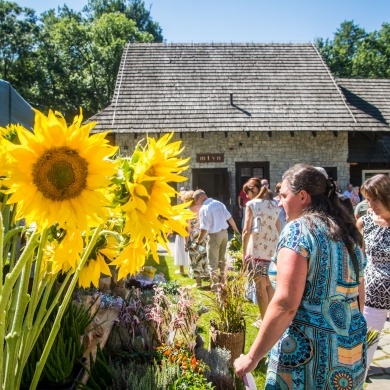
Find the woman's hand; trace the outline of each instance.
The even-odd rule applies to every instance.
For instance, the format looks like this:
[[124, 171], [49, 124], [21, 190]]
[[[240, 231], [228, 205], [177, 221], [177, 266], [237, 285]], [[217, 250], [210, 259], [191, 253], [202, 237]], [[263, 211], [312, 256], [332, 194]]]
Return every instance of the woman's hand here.
[[236, 373], [239, 377], [241, 377], [247, 373], [252, 371], [256, 368], [257, 364], [257, 363], [253, 361], [251, 357], [247, 354], [246, 355], [242, 355], [238, 358], [235, 360], [233, 365]]

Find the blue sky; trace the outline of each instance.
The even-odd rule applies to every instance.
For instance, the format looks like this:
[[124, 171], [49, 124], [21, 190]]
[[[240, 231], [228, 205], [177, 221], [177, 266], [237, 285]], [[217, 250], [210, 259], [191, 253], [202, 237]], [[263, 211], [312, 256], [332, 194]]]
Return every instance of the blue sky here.
[[[346, 20], [352, 20], [367, 32], [379, 30], [384, 22], [390, 22], [390, 0], [384, 0], [155, 0], [151, 1], [145, 0], [146, 7], [152, 5], [151, 12], [152, 18], [159, 23], [163, 30], [163, 35], [167, 42], [181, 43], [220, 42], [247, 42], [264, 43], [277, 42], [292, 43], [312, 42], [317, 38], [332, 38], [342, 22]], [[27, 6], [36, 10], [38, 14], [48, 9], [66, 4], [72, 9], [79, 11], [87, 4], [88, 0], [53, 0], [46, 2], [39, 0], [12, 0], [22, 6]], [[50, 3], [50, 7], [44, 4]]]

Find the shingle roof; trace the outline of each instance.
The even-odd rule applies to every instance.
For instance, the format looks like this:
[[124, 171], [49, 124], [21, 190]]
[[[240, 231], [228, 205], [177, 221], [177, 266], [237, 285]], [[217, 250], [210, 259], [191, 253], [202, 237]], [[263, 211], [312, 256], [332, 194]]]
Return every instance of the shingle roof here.
[[[90, 119], [99, 122], [94, 130], [99, 131], [111, 129], [115, 132], [127, 132], [134, 133], [174, 131], [178, 132], [197, 131], [338, 131], [364, 130], [356, 121], [340, 89], [313, 44], [211, 44], [127, 44], [122, 59], [113, 100], [111, 105]], [[382, 125], [376, 119], [369, 125]]]
[[336, 79], [340, 87], [353, 114], [357, 120], [361, 130], [370, 131], [389, 131], [390, 115], [390, 79]]
[[[379, 162], [390, 162], [390, 134], [382, 132], [389, 130], [390, 116], [390, 79], [338, 79], [337, 81], [341, 88], [354, 115], [357, 119], [359, 125], [367, 132], [352, 135], [352, 133], [349, 138], [349, 151], [348, 162], [370, 163]], [[370, 134], [369, 131], [375, 131], [375, 134]]]

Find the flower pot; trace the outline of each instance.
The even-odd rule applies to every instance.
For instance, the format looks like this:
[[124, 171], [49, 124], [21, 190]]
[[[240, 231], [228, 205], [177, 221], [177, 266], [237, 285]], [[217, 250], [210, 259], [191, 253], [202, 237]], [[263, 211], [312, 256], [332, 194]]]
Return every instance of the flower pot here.
[[240, 356], [244, 352], [245, 342], [245, 328], [237, 332], [231, 333], [218, 330], [214, 325], [213, 327], [213, 322], [211, 322], [210, 331], [209, 350], [213, 349], [217, 347], [224, 348], [230, 351], [231, 355], [230, 364], [233, 365], [234, 360]]

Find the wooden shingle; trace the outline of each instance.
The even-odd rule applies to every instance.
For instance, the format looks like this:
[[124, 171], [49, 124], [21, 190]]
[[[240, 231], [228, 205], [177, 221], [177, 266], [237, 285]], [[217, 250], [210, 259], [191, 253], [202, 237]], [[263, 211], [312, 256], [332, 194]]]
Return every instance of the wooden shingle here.
[[[353, 110], [313, 44], [211, 44], [127, 44], [123, 54], [114, 95], [111, 105], [90, 119], [98, 122], [95, 131], [112, 130], [116, 133], [175, 132], [240, 131], [362, 131], [359, 113]], [[364, 125], [389, 127], [377, 119], [364, 118]]]

